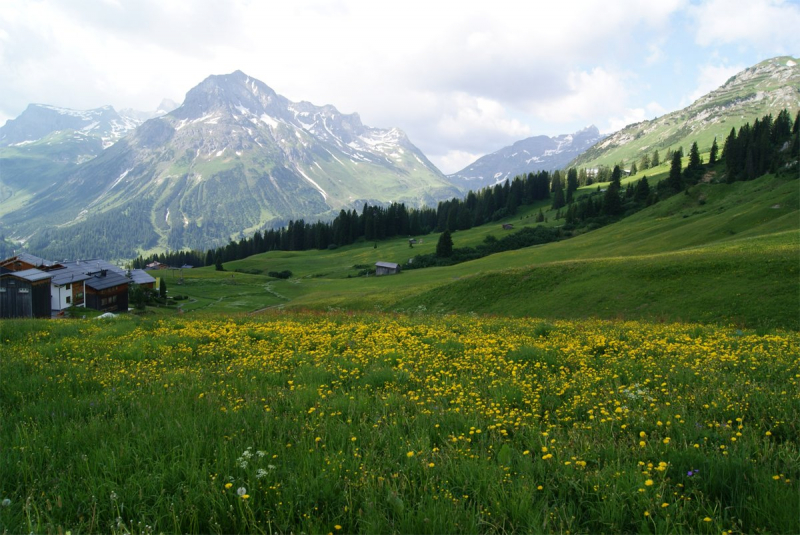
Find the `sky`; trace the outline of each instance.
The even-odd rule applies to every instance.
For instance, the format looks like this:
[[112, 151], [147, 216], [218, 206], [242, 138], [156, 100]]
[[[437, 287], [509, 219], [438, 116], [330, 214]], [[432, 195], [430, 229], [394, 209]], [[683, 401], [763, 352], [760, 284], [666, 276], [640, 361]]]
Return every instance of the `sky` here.
[[208, 76], [242, 70], [291, 100], [333, 105], [342, 113], [358, 112], [364, 125], [381, 128], [398, 127], [445, 173], [456, 173], [479, 157], [530, 136], [568, 134], [594, 124], [604, 133], [684, 107], [743, 69], [776, 55], [800, 56], [800, 0], [644, 0], [476, 1], [443, 2], [414, 0], [393, 3], [372, 0], [3, 0], [0, 6], [0, 125], [20, 115], [30, 102], [87, 110], [105, 105], [153, 112], [165, 97], [182, 103], [185, 93]]

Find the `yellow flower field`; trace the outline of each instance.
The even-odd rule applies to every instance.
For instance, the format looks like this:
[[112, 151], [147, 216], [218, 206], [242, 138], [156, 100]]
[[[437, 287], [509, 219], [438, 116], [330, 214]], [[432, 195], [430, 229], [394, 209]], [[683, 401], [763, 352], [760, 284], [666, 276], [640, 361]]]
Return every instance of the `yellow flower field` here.
[[796, 507], [800, 474], [798, 428], [800, 409], [800, 335], [795, 332], [755, 333], [700, 325], [427, 316], [299, 314], [268, 316], [262, 319], [150, 320], [124, 319], [113, 322], [8, 322], [0, 365], [4, 455], [0, 497], [11, 502], [0, 509], [0, 531], [157, 532], [452, 532], [546, 531], [800, 532]]

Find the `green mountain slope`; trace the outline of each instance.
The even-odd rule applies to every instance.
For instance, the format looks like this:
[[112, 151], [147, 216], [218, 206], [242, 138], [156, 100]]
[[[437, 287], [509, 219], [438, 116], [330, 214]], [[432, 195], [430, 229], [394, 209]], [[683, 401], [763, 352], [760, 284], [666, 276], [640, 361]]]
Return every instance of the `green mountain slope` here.
[[628, 167], [634, 162], [638, 162], [646, 154], [650, 155], [656, 150], [676, 149], [681, 146], [687, 151], [692, 142], [697, 142], [701, 152], [707, 152], [716, 136], [720, 149], [732, 127], [738, 128], [744, 124], [770, 113], [774, 116], [784, 108], [789, 109], [792, 118], [800, 108], [800, 59], [786, 56], [766, 60], [739, 73], [727, 81], [724, 85], [699, 99], [686, 108], [665, 115], [656, 119], [629, 125], [595, 145], [570, 163], [569, 167], [595, 168], [601, 166], [610, 166], [622, 162]]
[[[225, 264], [224, 274], [206, 268], [185, 273], [186, 283], [177, 291], [192, 296], [196, 302], [185, 305], [187, 310], [199, 309], [247, 312], [273, 306], [395, 311], [466, 312], [576, 318], [588, 317], [686, 320], [800, 328], [800, 296], [798, 286], [800, 263], [800, 195], [797, 178], [768, 176], [753, 181], [730, 184], [698, 184], [687, 195], [679, 194], [617, 223], [564, 241], [508, 252], [448, 267], [406, 271], [395, 277], [356, 277], [361, 267], [382, 260], [404, 264], [413, 255], [434, 252], [438, 235], [428, 236], [411, 250], [406, 240], [360, 244], [332, 251], [272, 252]], [[456, 246], [475, 245], [489, 235], [503, 237], [501, 222], [454, 233]], [[232, 272], [237, 269], [259, 272], [290, 270], [295, 276], [287, 281]], [[536, 206], [508, 221], [519, 227], [534, 224], [530, 215], [540, 208]], [[554, 212], [547, 212], [552, 225]]]

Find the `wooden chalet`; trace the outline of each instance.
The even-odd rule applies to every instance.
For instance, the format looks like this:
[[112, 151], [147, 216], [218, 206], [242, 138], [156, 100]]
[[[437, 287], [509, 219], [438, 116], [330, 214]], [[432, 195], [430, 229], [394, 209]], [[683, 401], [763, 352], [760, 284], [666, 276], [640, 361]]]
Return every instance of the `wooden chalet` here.
[[31, 254], [26, 253], [22, 253], [0, 261], [0, 268], [4, 268], [10, 271], [22, 271], [32, 269], [37, 269], [48, 268], [57, 266], [57, 263], [49, 261]]
[[395, 274], [397, 274], [400, 272], [400, 268], [399, 264], [379, 261], [375, 263], [376, 269], [376, 276]]
[[104, 312], [127, 312], [128, 308], [128, 288], [130, 280], [126, 277], [115, 272], [104, 269], [100, 271], [89, 273], [90, 277], [85, 281], [86, 297], [86, 306]]
[[140, 269], [133, 269], [130, 273], [128, 278], [134, 283], [144, 288], [155, 289], [156, 279], [149, 274], [145, 271]]
[[50, 303], [50, 286], [51, 274], [34, 268], [24, 270], [14, 271], [0, 267], [0, 318], [51, 318]]
[[513, 224], [505, 223], [507, 224], [503, 224], [502, 227], [505, 230], [511, 230], [514, 228]]

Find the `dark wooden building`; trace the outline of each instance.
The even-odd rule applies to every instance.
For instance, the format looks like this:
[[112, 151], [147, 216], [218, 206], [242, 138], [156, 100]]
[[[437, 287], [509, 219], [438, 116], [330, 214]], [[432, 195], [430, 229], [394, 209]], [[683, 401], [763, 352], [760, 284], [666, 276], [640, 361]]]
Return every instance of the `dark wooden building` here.
[[31, 269], [48, 268], [58, 265], [55, 263], [27, 253], [21, 253], [14, 256], [0, 261], [0, 267], [4, 268], [11, 271], [22, 271]]
[[85, 281], [86, 306], [104, 312], [127, 312], [128, 308], [128, 286], [130, 281], [127, 277], [109, 270], [102, 270], [98, 272], [90, 273], [91, 277]]
[[375, 263], [376, 269], [376, 274], [377, 276], [393, 274], [397, 274], [400, 272], [400, 268], [399, 264], [379, 261]]
[[0, 318], [47, 318], [51, 317], [50, 300], [50, 293], [51, 275], [38, 269], [29, 269], [18, 271], [11, 271], [5, 268], [0, 268]]
[[143, 270], [135, 269], [130, 272], [129, 279], [134, 283], [144, 288], [155, 289], [155, 285], [156, 279]]

